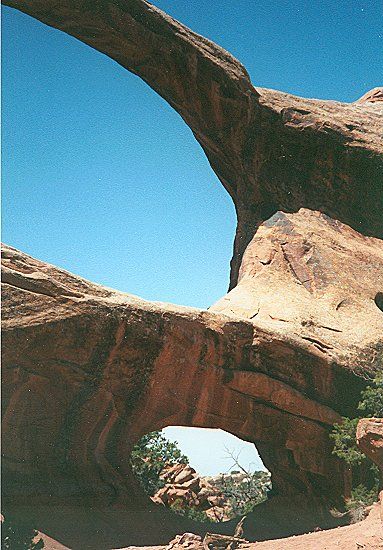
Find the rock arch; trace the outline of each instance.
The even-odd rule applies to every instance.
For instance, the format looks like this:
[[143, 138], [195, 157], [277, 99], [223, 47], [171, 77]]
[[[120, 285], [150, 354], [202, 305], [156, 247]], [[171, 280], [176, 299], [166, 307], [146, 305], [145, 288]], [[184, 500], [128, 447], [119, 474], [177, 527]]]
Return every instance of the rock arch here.
[[207, 311], [150, 302], [99, 286], [4, 246], [3, 263], [4, 308], [3, 365], [5, 384], [4, 429], [6, 500], [19, 503], [25, 502], [94, 505], [130, 510], [148, 506], [129, 470], [129, 448], [141, 434], [173, 424], [222, 428], [256, 444], [266, 466], [272, 473], [275, 496], [299, 499], [303, 496], [326, 504], [338, 502], [347, 491], [348, 481], [342, 466], [333, 456], [328, 435], [334, 422], [354, 410], [365, 378], [383, 368], [382, 317], [373, 300], [383, 287], [382, 206], [382, 120], [378, 93], [368, 94], [363, 101], [351, 105], [298, 98], [272, 90], [255, 89], [242, 65], [221, 48], [199, 36], [143, 0], [84, 2], [69, 0], [10, 0], [6, 3], [72, 35], [103, 52], [145, 80], [178, 111], [201, 144], [215, 172], [236, 203], [238, 222], [229, 293]]
[[238, 224], [232, 263], [231, 287], [235, 286], [243, 253], [259, 225], [278, 210], [294, 212], [303, 207], [320, 211], [351, 226], [364, 234], [383, 238], [381, 212], [383, 208], [382, 187], [382, 146], [381, 89], [377, 88], [353, 104], [305, 99], [276, 91], [254, 87], [245, 68], [230, 54], [212, 42], [195, 33], [145, 0], [98, 0], [92, 3], [69, 0], [6, 0], [5, 3], [73, 36], [108, 56], [127, 69], [140, 77], [171, 105], [189, 126], [202, 147], [213, 169], [235, 203], [238, 216]]
[[[280, 214], [262, 226], [245, 254], [238, 286], [208, 311], [150, 302], [96, 285], [5, 246], [3, 253], [3, 347], [4, 403], [3, 444], [6, 499], [19, 505], [29, 502], [88, 507], [96, 501], [100, 507], [131, 510], [150, 508], [129, 468], [129, 450], [142, 434], [170, 425], [222, 428], [256, 445], [266, 467], [271, 471], [275, 501], [288, 498], [290, 504], [304, 500], [325, 507], [338, 502], [348, 489], [346, 472], [331, 452], [330, 429], [342, 414], [351, 414], [365, 381], [354, 370], [365, 376], [381, 368], [381, 313], [371, 298], [382, 283], [383, 252], [377, 240], [358, 235], [355, 231], [309, 210], [290, 215]], [[300, 519], [300, 526], [290, 522], [283, 534], [315, 526]], [[371, 277], [360, 278], [367, 260], [372, 262]], [[257, 521], [257, 537], [270, 536], [270, 527], [261, 530]], [[332, 271], [327, 271], [331, 255]]]

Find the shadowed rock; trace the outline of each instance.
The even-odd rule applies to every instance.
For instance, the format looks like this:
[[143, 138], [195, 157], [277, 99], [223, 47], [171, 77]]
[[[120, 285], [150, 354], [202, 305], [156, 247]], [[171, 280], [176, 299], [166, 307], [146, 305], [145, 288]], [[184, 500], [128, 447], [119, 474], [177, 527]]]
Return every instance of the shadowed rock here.
[[358, 421], [356, 436], [357, 445], [370, 460], [378, 466], [380, 474], [380, 492], [379, 496], [380, 504], [380, 518], [383, 525], [383, 492], [382, 488], [383, 482], [383, 418], [364, 418]]
[[358, 445], [363, 452], [378, 466], [382, 476], [383, 476], [383, 418], [363, 418], [358, 423], [356, 436]]

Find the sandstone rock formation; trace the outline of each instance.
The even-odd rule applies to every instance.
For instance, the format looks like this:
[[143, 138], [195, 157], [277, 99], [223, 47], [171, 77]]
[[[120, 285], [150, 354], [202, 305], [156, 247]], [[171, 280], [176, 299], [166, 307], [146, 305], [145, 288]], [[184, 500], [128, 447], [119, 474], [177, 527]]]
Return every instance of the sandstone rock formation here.
[[[358, 446], [378, 467], [380, 472], [381, 488], [382, 489], [383, 475], [383, 418], [365, 418], [358, 421], [356, 436]], [[383, 526], [383, 491], [381, 490], [379, 495], [380, 503], [380, 514]]]
[[[373, 299], [383, 282], [383, 248], [377, 239], [359, 236], [351, 229], [322, 215], [304, 210], [291, 216], [280, 213], [264, 224], [245, 255], [239, 285], [209, 312], [144, 301], [139, 298], [103, 288], [5, 246], [3, 253], [3, 337], [4, 409], [3, 445], [7, 452], [3, 462], [6, 473], [8, 496], [15, 500], [47, 499], [49, 494], [66, 503], [98, 499], [106, 505], [143, 506], [145, 501], [129, 469], [129, 449], [142, 434], [170, 425], [202, 426], [222, 428], [255, 443], [272, 476], [274, 494], [285, 495], [301, 494], [334, 501], [345, 489], [341, 465], [332, 455], [328, 432], [342, 414], [350, 414], [358, 399], [363, 382], [354, 374], [378, 369], [382, 359], [380, 323], [383, 315]], [[369, 328], [357, 334], [350, 318], [356, 316]], [[265, 290], [266, 280], [274, 290], [275, 300]], [[254, 312], [258, 289], [264, 299]], [[236, 301], [236, 293], [242, 293], [243, 300]], [[367, 257], [371, 269], [365, 270]]]
[[[151, 498], [153, 502], [169, 507], [175, 507], [182, 510], [192, 509], [205, 514], [207, 520], [215, 522], [227, 521], [235, 516], [232, 506], [223, 490], [228, 484], [243, 487], [248, 490], [249, 476], [242, 472], [218, 475], [213, 477], [199, 475], [190, 465], [178, 464], [169, 467], [165, 467], [160, 477], [166, 484], [156, 492]], [[266, 490], [271, 488], [269, 473], [263, 472], [259, 482], [259, 495], [263, 495]]]
[[369, 91], [360, 98], [356, 103], [371, 103], [382, 102], [383, 100], [383, 88], [381, 87], [377, 87]]
[[148, 505], [130, 471], [129, 449], [142, 434], [170, 425], [218, 427], [255, 444], [272, 475], [273, 493], [291, 500], [299, 494], [326, 502], [339, 501], [348, 488], [343, 467], [332, 455], [328, 432], [341, 415], [352, 415], [366, 378], [383, 366], [383, 245], [383, 183], [382, 104], [379, 90], [353, 104], [303, 99], [276, 91], [254, 88], [244, 68], [230, 54], [181, 25], [144, 0], [90, 2], [69, 0], [7, 0], [7, 4], [18, 8], [100, 50], [142, 78], [179, 112], [202, 146], [212, 166], [235, 203], [238, 218], [229, 294], [207, 311], [150, 302], [93, 284], [9, 247], [4, 248], [3, 334], [4, 416], [3, 440], [6, 499], [16, 502], [100, 503], [134, 509]]
[[225, 503], [225, 497], [212, 485], [204, 478], [199, 475], [193, 468], [188, 465], [178, 464], [162, 471], [160, 478], [166, 483], [163, 487], [157, 491], [152, 498], [153, 502], [170, 507], [176, 507], [182, 509], [192, 509], [197, 510], [206, 514], [206, 520], [219, 521], [231, 519], [225, 516], [225, 510], [223, 506]]
[[358, 445], [363, 452], [378, 466], [383, 476], [383, 418], [364, 418], [359, 421], [357, 428], [357, 432], [356, 436]]

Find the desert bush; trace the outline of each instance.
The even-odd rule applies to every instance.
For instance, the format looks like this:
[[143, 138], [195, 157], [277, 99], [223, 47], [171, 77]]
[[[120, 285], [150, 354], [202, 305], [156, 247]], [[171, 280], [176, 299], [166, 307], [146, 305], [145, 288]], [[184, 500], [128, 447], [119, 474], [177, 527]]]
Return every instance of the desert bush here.
[[222, 493], [225, 498], [226, 506], [230, 511], [231, 518], [247, 515], [253, 510], [255, 506], [266, 500], [268, 491], [271, 487], [270, 476], [268, 472], [260, 471], [251, 472], [247, 472], [242, 475], [238, 474], [226, 475], [222, 475], [220, 480], [215, 483], [216, 488]]
[[205, 522], [205, 523], [210, 521], [204, 512], [204, 511], [196, 509], [195, 507], [185, 507], [181, 500], [177, 500], [171, 504], [170, 509], [177, 514], [188, 518], [194, 521]]
[[348, 464], [352, 472], [353, 484], [351, 497], [347, 504], [347, 508], [351, 509], [372, 504], [377, 498], [380, 482], [380, 475], [379, 470], [362, 451], [358, 448], [356, 438], [356, 430], [358, 422], [361, 417], [383, 417], [383, 374], [379, 374], [361, 393], [361, 399], [358, 405], [358, 411], [362, 411], [358, 417], [354, 418], [342, 417], [342, 423], [336, 424], [330, 437], [334, 440], [334, 446], [333, 453]]
[[383, 417], [383, 373], [381, 373], [372, 380], [370, 385], [360, 394], [362, 398], [358, 405], [358, 409], [363, 412], [363, 417]]
[[189, 464], [188, 458], [182, 454], [176, 443], [168, 441], [160, 431], [156, 431], [147, 434], [140, 439], [134, 447], [131, 454], [131, 459], [132, 470], [148, 495], [153, 496], [157, 490], [164, 486], [164, 482], [160, 479], [160, 475], [165, 466], [169, 466], [177, 464]]
[[25, 523], [13, 517], [9, 514], [5, 514], [4, 520], [1, 527], [1, 548], [4, 550], [39, 550], [45, 547], [42, 538], [37, 539], [39, 533], [27, 523]]

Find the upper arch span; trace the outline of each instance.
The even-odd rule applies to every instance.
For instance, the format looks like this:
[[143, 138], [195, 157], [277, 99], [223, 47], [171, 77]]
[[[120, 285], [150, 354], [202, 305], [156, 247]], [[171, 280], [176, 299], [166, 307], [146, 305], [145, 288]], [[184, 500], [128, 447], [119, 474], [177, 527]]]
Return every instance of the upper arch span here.
[[231, 287], [235, 286], [242, 257], [259, 224], [278, 210], [293, 212], [302, 207], [320, 211], [349, 225], [367, 235], [383, 237], [383, 227], [381, 216], [383, 209], [383, 122], [381, 102], [375, 101], [377, 93], [355, 104], [303, 99], [276, 91], [254, 88], [244, 67], [230, 54], [212, 42], [192, 31], [144, 0], [99, 0], [94, 2], [69, 0], [6, 0], [5, 3], [73, 36], [107, 55], [132, 72], [138, 75], [163, 97], [184, 119], [203, 148], [213, 169], [235, 203], [238, 219], [231, 273]]

